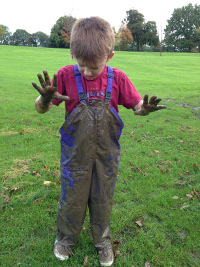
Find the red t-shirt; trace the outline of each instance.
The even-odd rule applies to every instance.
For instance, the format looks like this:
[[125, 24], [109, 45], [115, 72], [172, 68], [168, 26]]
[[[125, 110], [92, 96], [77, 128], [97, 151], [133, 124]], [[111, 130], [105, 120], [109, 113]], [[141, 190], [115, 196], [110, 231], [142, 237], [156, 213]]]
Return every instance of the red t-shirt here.
[[[114, 77], [113, 79], [112, 94], [112, 98], [110, 102], [110, 106], [114, 107], [118, 113], [118, 105], [122, 105], [128, 109], [132, 108], [142, 100], [141, 96], [139, 94], [132, 83], [129, 79], [125, 73], [118, 69], [113, 68], [113, 73]], [[79, 102], [79, 97], [78, 97], [76, 81], [74, 73], [74, 65], [69, 65], [60, 69], [57, 74], [58, 76], [58, 92], [62, 95], [66, 95], [70, 97], [70, 101], [65, 101], [66, 113], [68, 110], [69, 114], [76, 106]], [[104, 99], [104, 95], [107, 87], [107, 69], [106, 64], [101, 74], [92, 81], [86, 80], [84, 76], [81, 75], [82, 82], [84, 91], [88, 96], [89, 100], [96, 99]], [[52, 100], [53, 104], [58, 106], [62, 101], [58, 100]]]

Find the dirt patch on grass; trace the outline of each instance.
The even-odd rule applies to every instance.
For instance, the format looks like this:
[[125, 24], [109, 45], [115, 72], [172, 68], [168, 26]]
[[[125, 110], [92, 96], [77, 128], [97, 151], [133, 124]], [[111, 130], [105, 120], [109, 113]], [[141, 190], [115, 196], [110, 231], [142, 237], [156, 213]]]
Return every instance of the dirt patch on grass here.
[[0, 135], [3, 135], [1, 136], [5, 135], [9, 135], [18, 134], [18, 132], [10, 131], [6, 131], [8, 132], [1, 132]]
[[168, 98], [163, 102], [176, 101], [178, 99], [174, 99]]
[[22, 135], [23, 134], [37, 132], [40, 130], [36, 129], [32, 128], [34, 129], [27, 128], [23, 128], [25, 129], [21, 129], [21, 130], [17, 132], [18, 131], [12, 131], [0, 132], [0, 135], [3, 136], [8, 135], [21, 134]]
[[199, 113], [200, 107], [198, 106], [192, 108], [192, 112], [195, 116], [195, 117], [199, 119], [200, 117], [200, 111]]
[[192, 111], [195, 112], [197, 112], [200, 108], [198, 105], [197, 107], [193, 107]]
[[[195, 115], [196, 118], [200, 118], [199, 109], [200, 111], [200, 106], [192, 106], [185, 102], [183, 103], [174, 103], [174, 105], [185, 108], [191, 108], [191, 112]], [[168, 98], [163, 102], [175, 101], [178, 99], [174, 99]]]
[[17, 160], [14, 160], [14, 163], [10, 168], [6, 174], [7, 177], [11, 178], [15, 178], [21, 175], [21, 174], [26, 172], [27, 171], [28, 171], [30, 163], [31, 163], [31, 159], [23, 160], [19, 159], [15, 159]]
[[178, 104], [174, 104], [177, 106], [183, 107], [184, 108], [188, 108], [190, 106], [186, 103], [182, 103]]

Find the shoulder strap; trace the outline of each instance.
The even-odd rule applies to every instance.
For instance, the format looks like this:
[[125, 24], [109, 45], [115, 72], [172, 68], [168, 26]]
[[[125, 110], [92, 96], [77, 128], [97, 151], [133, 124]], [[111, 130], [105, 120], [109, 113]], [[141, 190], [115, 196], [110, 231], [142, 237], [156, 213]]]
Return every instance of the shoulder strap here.
[[[86, 101], [88, 97], [87, 98], [87, 94], [85, 94], [84, 90], [82, 85], [81, 74], [78, 69], [78, 66], [76, 65], [74, 65], [74, 74], [76, 79], [77, 89], [80, 101]], [[112, 90], [112, 85], [114, 76], [113, 73], [113, 69], [109, 66], [107, 66], [107, 87], [105, 97], [105, 99], [109, 101], [111, 100]]]
[[113, 69], [109, 66], [107, 66], [107, 87], [105, 97], [105, 99], [109, 101], [111, 100], [112, 90], [112, 85], [114, 76], [113, 73]]
[[78, 69], [78, 66], [76, 65], [74, 65], [74, 74], [76, 79], [77, 89], [80, 102], [81, 101], [86, 101], [87, 99], [87, 95], [85, 93], [82, 85], [81, 74]]

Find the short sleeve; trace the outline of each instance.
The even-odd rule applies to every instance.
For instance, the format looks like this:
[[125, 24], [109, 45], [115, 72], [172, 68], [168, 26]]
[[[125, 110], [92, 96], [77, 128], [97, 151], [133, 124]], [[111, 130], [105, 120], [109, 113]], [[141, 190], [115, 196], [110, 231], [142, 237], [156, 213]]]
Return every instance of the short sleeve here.
[[132, 108], [139, 103], [142, 99], [142, 98], [138, 92], [133, 84], [124, 72], [123, 73], [122, 71], [121, 76], [119, 83], [119, 95], [118, 104], [121, 105], [122, 105], [128, 109], [130, 109]]

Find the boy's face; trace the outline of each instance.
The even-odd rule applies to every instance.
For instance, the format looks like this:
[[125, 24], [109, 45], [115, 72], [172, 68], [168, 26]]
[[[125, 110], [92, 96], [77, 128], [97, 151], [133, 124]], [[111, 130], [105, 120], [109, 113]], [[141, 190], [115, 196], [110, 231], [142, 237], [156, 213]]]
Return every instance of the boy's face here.
[[105, 59], [100, 61], [95, 65], [91, 64], [87, 64], [82, 61], [81, 59], [77, 59], [77, 62], [78, 68], [81, 74], [88, 80], [93, 80], [100, 75], [103, 70], [106, 63], [113, 57], [114, 53], [114, 51], [111, 56], [107, 59], [106, 57]]

